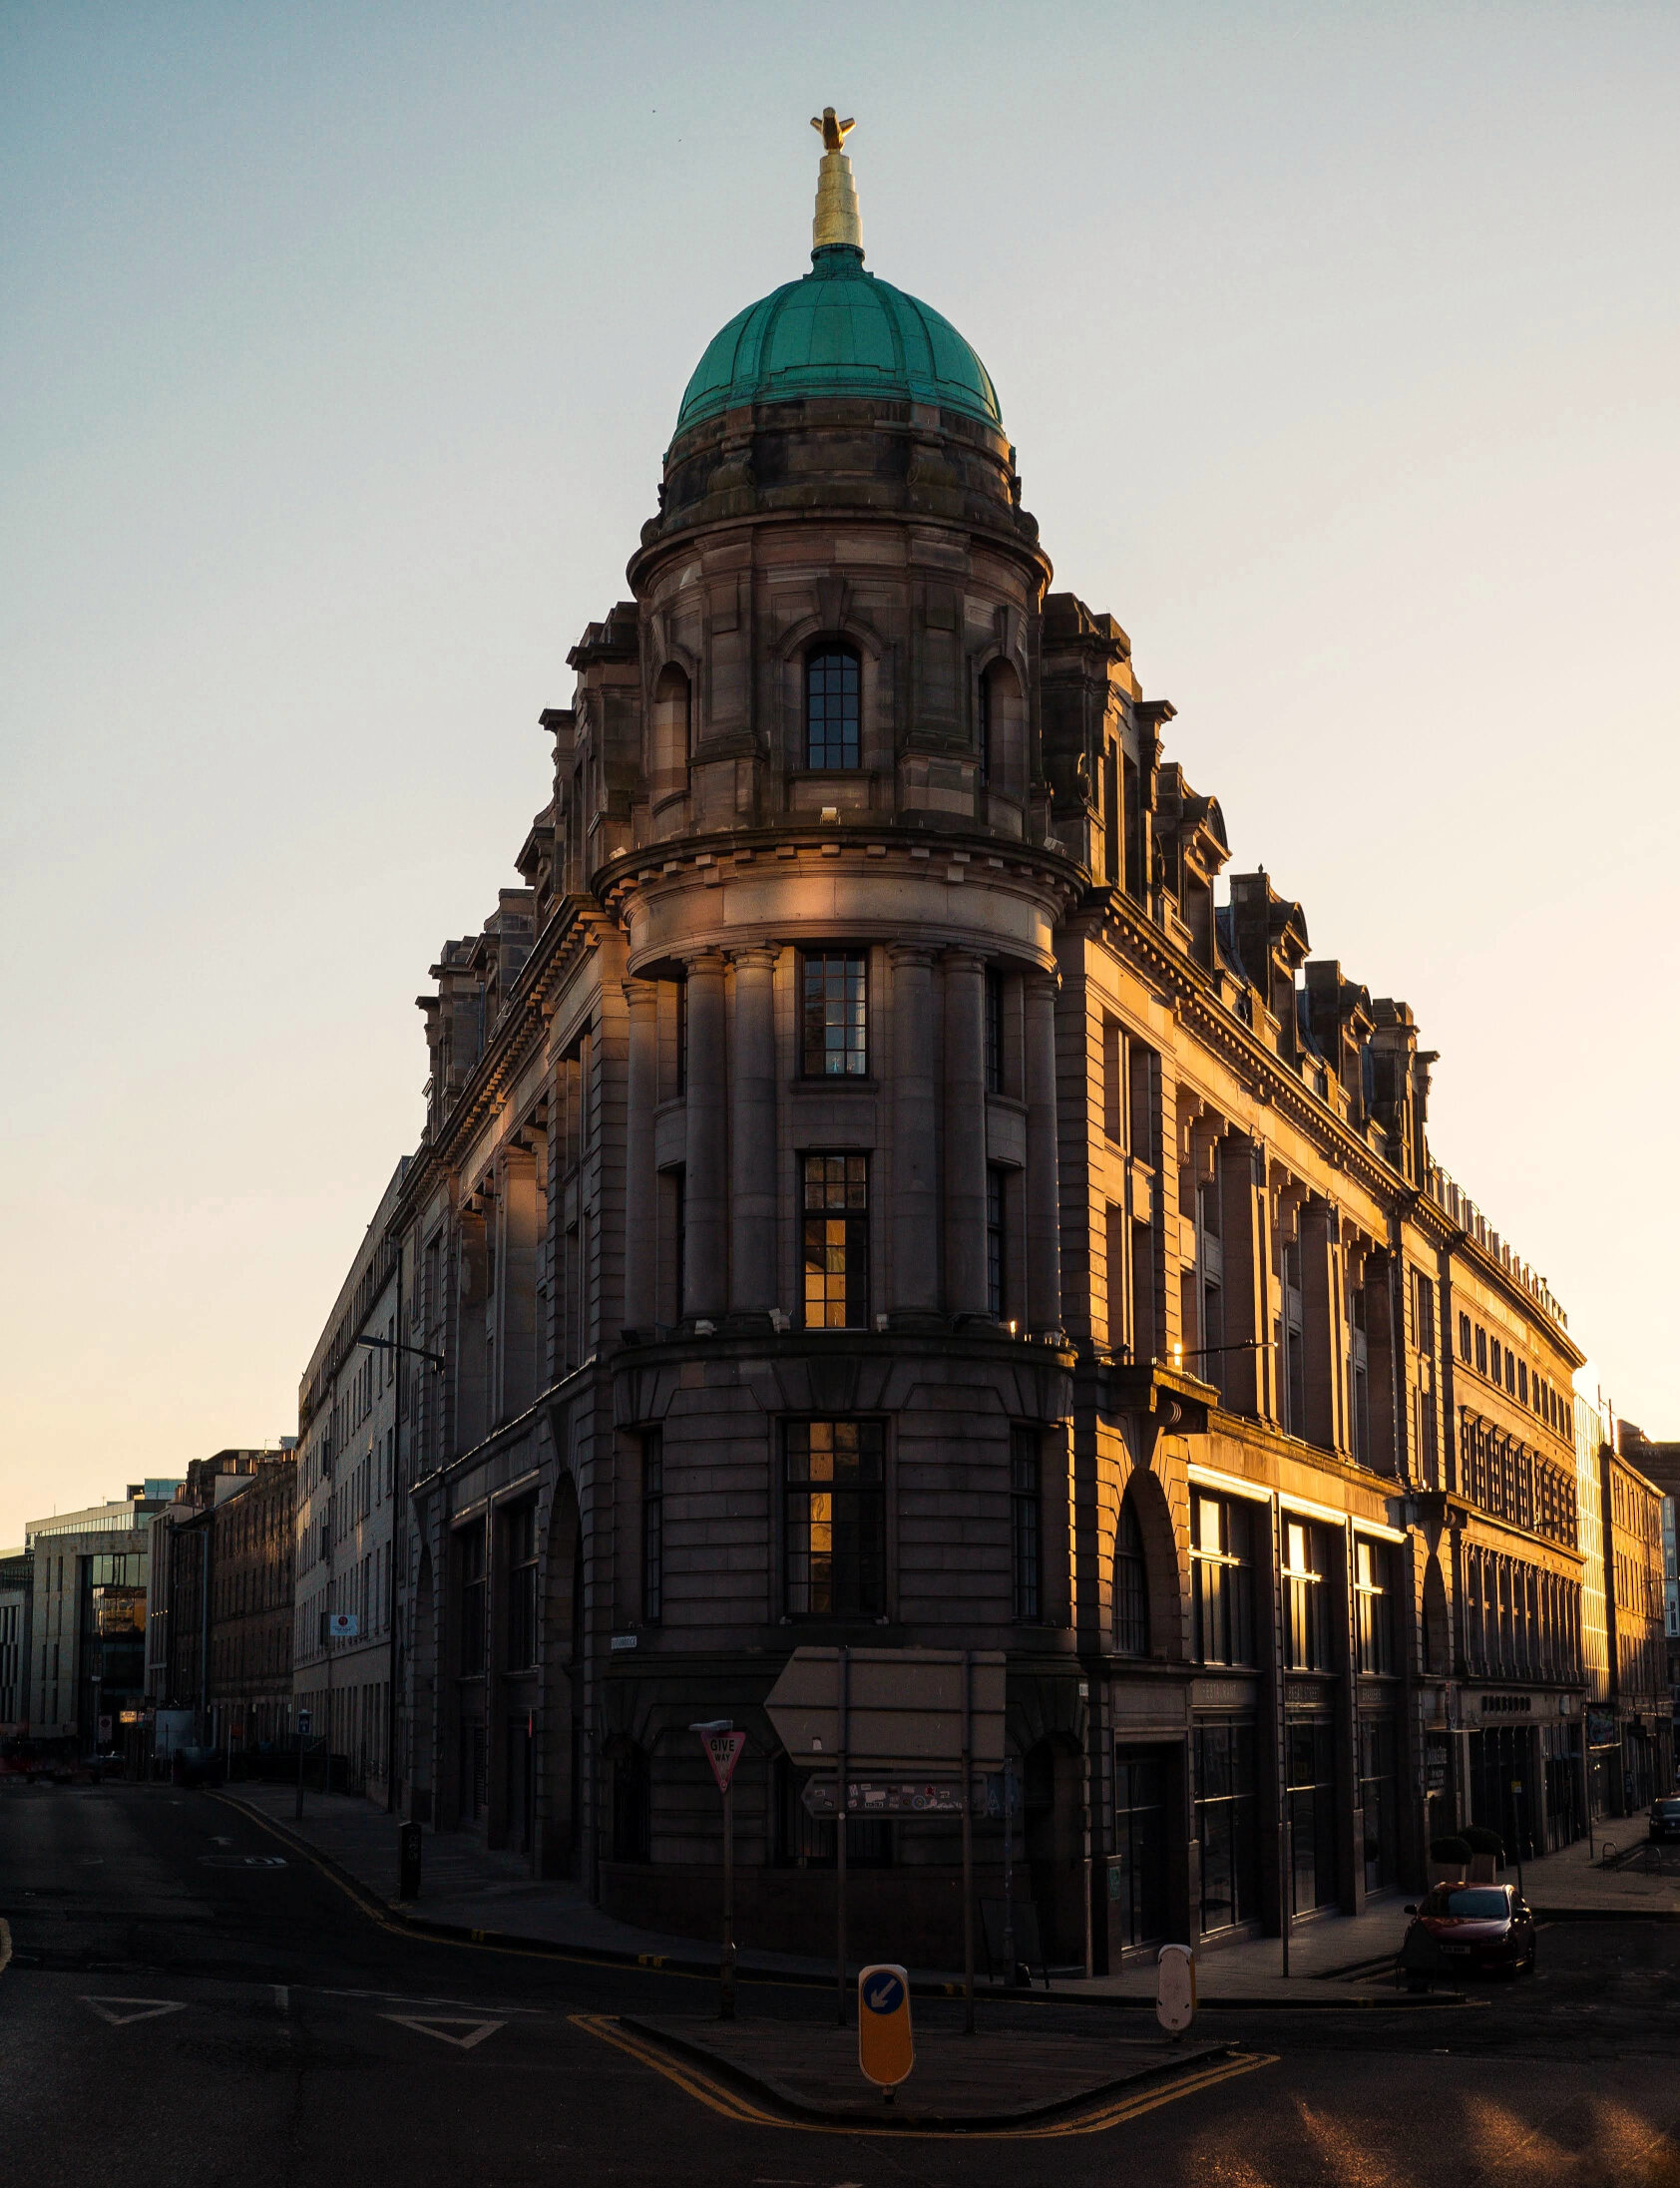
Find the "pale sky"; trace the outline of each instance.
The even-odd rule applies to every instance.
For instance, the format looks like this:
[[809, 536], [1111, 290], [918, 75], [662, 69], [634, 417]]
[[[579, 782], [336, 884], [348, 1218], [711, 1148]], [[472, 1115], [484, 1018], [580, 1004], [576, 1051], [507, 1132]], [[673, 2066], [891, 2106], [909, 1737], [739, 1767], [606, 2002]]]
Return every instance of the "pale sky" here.
[[422, 1124], [420, 993], [441, 939], [479, 926], [548, 787], [539, 709], [569, 698], [568, 648], [621, 594], [688, 371], [726, 317], [806, 264], [821, 106], [848, 114], [870, 265], [953, 318], [992, 370], [1057, 582], [1126, 626], [1146, 692], [1176, 703], [1165, 754], [1223, 802], [1238, 871], [1263, 863], [1350, 977], [1412, 1003], [1437, 1066], [1433, 1149], [1553, 1287], [1620, 1410], [1656, 1435], [1680, 1436], [1680, 1352], [1672, 1333], [1680, 1175], [1665, 1106], [1680, 1067], [1675, 1005], [1676, 602], [1680, 595], [1680, 9], [1663, 6], [844, 6], [12, 5], [0, 13], [0, 880], [10, 969], [0, 1098], [0, 1536], [212, 1451], [294, 1431], [297, 1381], [384, 1182]]

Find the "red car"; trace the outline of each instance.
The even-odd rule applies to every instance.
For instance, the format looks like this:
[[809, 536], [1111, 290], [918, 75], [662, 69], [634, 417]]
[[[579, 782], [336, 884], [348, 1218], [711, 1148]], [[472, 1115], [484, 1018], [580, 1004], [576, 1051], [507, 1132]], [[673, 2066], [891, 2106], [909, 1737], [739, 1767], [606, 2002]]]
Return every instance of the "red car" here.
[[1530, 1909], [1512, 1886], [1499, 1884], [1440, 1885], [1433, 1887], [1424, 1900], [1406, 1911], [1414, 1917], [1397, 1958], [1399, 1968], [1413, 1989], [1427, 1988], [1431, 1976], [1498, 1970], [1513, 1973], [1534, 1969], [1536, 1957], [1535, 1925]]

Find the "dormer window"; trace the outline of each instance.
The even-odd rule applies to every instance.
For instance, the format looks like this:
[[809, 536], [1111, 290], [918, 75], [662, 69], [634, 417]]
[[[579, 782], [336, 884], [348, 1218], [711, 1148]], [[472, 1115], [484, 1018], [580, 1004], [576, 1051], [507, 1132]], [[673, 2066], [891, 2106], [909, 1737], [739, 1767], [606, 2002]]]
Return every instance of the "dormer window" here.
[[861, 764], [861, 668], [858, 655], [849, 648], [830, 645], [819, 648], [806, 658], [806, 766], [814, 770], [857, 769]]

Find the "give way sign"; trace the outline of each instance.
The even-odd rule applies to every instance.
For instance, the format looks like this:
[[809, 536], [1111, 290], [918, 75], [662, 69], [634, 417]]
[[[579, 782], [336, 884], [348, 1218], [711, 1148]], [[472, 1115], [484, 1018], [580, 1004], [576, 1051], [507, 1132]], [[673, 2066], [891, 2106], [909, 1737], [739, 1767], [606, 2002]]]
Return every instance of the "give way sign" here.
[[747, 1735], [742, 1729], [707, 1731], [701, 1735], [703, 1748], [720, 1793], [727, 1793], [740, 1757], [747, 1743]]

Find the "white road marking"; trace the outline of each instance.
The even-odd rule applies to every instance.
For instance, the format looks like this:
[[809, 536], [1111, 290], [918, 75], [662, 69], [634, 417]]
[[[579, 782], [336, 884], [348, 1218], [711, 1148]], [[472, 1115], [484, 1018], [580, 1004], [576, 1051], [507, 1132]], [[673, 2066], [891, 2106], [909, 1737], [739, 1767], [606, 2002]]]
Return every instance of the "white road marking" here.
[[[87, 2003], [96, 2014], [112, 2026], [120, 2026], [186, 2009], [186, 2001], [160, 2000], [139, 1997], [97, 1996], [79, 1994], [81, 2002]], [[126, 2011], [112, 2010], [120, 2007], [132, 2008]]]
[[[470, 2049], [507, 2024], [499, 2020], [477, 2021], [455, 2016], [435, 2016], [423, 2017], [389, 2013], [379, 2016], [463, 2049]], [[451, 2033], [452, 2028], [466, 2030], [464, 2034]]]
[[[417, 1997], [366, 1988], [333, 1988], [321, 1986], [298, 1986], [310, 1988], [314, 1994], [322, 1996], [380, 2000], [392, 2004], [429, 2008], [447, 2007], [457, 2005], [469, 2008], [475, 2014], [483, 2010], [475, 2001], [457, 2000], [434, 1995]], [[498, 2003], [493, 2011], [505, 2017], [518, 2013], [544, 2017], [548, 2009]]]

